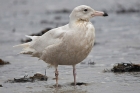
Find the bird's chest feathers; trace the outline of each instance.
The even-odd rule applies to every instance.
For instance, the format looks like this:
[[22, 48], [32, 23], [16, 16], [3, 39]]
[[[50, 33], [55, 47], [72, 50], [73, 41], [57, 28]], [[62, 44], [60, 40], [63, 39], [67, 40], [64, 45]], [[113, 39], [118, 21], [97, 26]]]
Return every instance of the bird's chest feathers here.
[[93, 28], [92, 24], [85, 22], [78, 22], [73, 26], [75, 26], [74, 29], [70, 32], [70, 36], [69, 40], [70, 38], [68, 45], [69, 43], [71, 47], [68, 48], [73, 48], [73, 51], [78, 51], [76, 52], [81, 51], [88, 51], [86, 50], [90, 51], [93, 46], [95, 33], [94, 32], [94, 26]]

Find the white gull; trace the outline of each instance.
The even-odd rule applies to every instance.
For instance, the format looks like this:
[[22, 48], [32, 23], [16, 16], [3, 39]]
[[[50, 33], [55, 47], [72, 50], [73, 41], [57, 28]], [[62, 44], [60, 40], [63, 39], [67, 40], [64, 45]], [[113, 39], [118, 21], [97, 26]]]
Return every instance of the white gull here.
[[90, 19], [91, 18], [95, 16], [108, 16], [107, 13], [102, 12], [100, 11], [96, 11], [90, 7], [85, 5], [81, 5], [77, 7], [71, 12], [70, 17], [69, 23], [65, 25], [51, 30], [47, 32], [41, 36], [26, 36], [32, 39], [32, 41], [27, 43], [21, 44], [15, 46], [20, 46], [24, 47], [22, 52], [20, 53], [24, 54], [28, 54], [33, 56], [34, 57], [38, 57], [38, 58], [55, 67], [56, 85], [57, 87], [58, 85], [58, 71], [57, 69], [58, 65], [72, 65], [73, 67], [74, 85], [76, 85], [76, 70], [75, 65], [79, 63], [86, 58], [92, 49], [95, 39], [95, 29], [91, 22], [89, 21]]

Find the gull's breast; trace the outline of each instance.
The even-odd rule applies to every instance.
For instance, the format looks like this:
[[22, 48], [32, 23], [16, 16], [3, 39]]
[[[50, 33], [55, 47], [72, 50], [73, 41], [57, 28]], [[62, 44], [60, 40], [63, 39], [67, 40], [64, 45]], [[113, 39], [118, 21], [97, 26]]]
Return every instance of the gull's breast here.
[[60, 56], [58, 57], [62, 60], [57, 63], [60, 65], [72, 65], [76, 64], [80, 62], [86, 58], [90, 52], [94, 44], [94, 35], [95, 37], [94, 29], [89, 29], [85, 31], [76, 31], [66, 37], [68, 38], [64, 40], [61, 47], [63, 48], [63, 51], [60, 52]]

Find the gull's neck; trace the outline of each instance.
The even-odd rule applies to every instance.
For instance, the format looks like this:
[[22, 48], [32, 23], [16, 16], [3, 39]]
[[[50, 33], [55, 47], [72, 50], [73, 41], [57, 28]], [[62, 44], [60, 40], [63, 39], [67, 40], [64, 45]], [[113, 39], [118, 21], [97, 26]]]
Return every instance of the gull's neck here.
[[82, 26], [85, 25], [83, 26], [87, 25], [88, 21], [89, 23], [89, 19], [71, 19], [70, 17], [69, 26], [72, 27], [77, 27]]

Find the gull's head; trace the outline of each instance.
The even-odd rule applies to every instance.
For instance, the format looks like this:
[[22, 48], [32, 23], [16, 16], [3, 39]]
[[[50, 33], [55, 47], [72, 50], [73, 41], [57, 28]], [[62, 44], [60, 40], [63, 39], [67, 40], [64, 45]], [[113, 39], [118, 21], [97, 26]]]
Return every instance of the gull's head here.
[[108, 16], [108, 14], [104, 12], [100, 11], [97, 11], [88, 6], [84, 5], [81, 5], [77, 7], [73, 9], [73, 10], [70, 15], [70, 19], [73, 20], [83, 20], [87, 21], [91, 18], [95, 16]]

